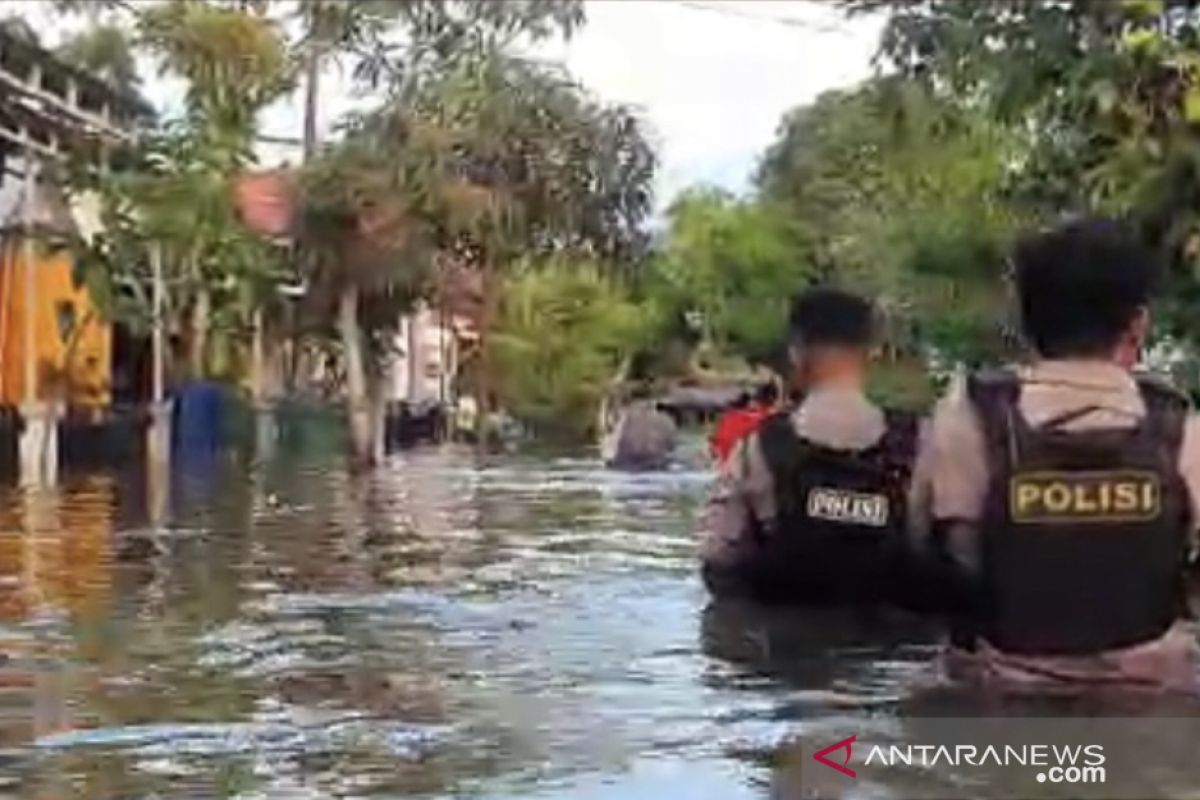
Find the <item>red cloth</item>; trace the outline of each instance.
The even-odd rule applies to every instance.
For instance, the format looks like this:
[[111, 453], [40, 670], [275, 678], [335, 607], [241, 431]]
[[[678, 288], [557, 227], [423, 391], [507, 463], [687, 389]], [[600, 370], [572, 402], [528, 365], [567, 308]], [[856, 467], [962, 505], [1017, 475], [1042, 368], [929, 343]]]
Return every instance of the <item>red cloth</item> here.
[[717, 462], [723, 462], [741, 439], [755, 431], [771, 412], [771, 407], [753, 404], [746, 408], [728, 410], [719, 418], [710, 439], [710, 451]]

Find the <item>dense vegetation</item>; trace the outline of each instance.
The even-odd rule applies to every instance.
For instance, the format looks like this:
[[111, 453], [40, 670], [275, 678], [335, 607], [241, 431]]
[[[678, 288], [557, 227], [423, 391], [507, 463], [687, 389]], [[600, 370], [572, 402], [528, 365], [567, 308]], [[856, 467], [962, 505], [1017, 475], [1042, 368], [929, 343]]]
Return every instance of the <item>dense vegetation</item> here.
[[[1172, 267], [1157, 334], [1175, 354], [1191, 352], [1200, 290], [1200, 183], [1200, 10], [1193, 1], [1143, 0], [1098, 3], [1081, 0], [1009, 0], [987, 3], [898, 0], [845, 0], [847, 13], [887, 13], [879, 76], [857, 87], [830, 93], [790, 113], [761, 161], [754, 197], [717, 204], [710, 195], [695, 193], [676, 206], [661, 268], [670, 276], [679, 270], [674, 254], [707, 236], [703, 252], [720, 263], [721, 287], [711, 282], [711, 262], [699, 257], [692, 304], [707, 311], [712, 336], [751, 355], [760, 347], [758, 334], [748, 338], [742, 327], [764, 322], [727, 312], [730, 306], [711, 297], [782, 296], [804, 282], [835, 281], [872, 293], [888, 313], [888, 351], [902, 361], [915, 355], [933, 369], [1020, 355], [1005, 303], [1004, 255], [1016, 234], [1073, 214], [1100, 213], [1128, 218]], [[746, 292], [744, 274], [759, 276]], [[768, 263], [791, 263], [791, 269], [763, 266]]]
[[[886, 368], [876, 381], [885, 394], [918, 403], [929, 399], [927, 374], [1019, 354], [1007, 311], [1003, 264], [1014, 235], [1066, 215], [1097, 212], [1128, 217], [1172, 267], [1158, 335], [1175, 354], [1192, 352], [1200, 280], [1200, 10], [1185, 0], [1008, 0], [980, 4], [943, 0], [839, 0], [846, 14], [887, 14], [877, 77], [793, 109], [760, 159], [753, 191], [744, 197], [698, 186], [671, 200], [656, 241], [647, 234], [655, 159], [640, 121], [630, 110], [600, 102], [563, 71], [519, 57], [530, 40], [570, 35], [586, 21], [580, 1], [450, 2], [165, 2], [101, 11], [88, 32], [60, 52], [128, 87], [138, 83], [123, 41], [151, 55], [190, 85], [184, 118], [164, 121], [131, 160], [136, 170], [101, 177], [111, 227], [103, 246], [88, 247], [98, 296], [120, 298], [113, 312], [145, 320], [144, 288], [150, 242], [162, 247], [171, 279], [173, 324], [191, 330], [190, 371], [213, 372], [222, 332], [269, 328], [277, 284], [301, 279], [310, 286], [308, 315], [345, 362], [351, 413], [364, 443], [372, 434], [368, 408], [382, 344], [400, 312], [429, 292], [438, 270], [450, 262], [477, 271], [483, 283], [482, 349], [469, 381], [486, 408], [502, 406], [539, 430], [586, 432], [606, 391], [635, 350], [684, 376], [704, 363], [768, 361], [777, 351], [787, 298], [804, 285], [834, 281], [870, 293], [887, 313]], [[296, 251], [284, 255], [248, 238], [228, 206], [231, 175], [251, 164], [258, 109], [291, 90], [305, 92], [303, 218]], [[354, 72], [375, 107], [342, 123], [333, 142], [316, 142], [321, 66], [335, 59]]]

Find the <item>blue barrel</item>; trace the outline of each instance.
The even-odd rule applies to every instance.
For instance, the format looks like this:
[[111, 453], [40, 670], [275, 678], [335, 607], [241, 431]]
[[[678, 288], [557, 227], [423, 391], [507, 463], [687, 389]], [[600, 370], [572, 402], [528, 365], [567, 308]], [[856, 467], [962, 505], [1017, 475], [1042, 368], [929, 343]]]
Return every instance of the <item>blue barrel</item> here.
[[174, 428], [176, 444], [184, 450], [211, 450], [221, 447], [225, 411], [225, 398], [222, 386], [214, 381], [197, 381], [183, 385], [176, 395]]

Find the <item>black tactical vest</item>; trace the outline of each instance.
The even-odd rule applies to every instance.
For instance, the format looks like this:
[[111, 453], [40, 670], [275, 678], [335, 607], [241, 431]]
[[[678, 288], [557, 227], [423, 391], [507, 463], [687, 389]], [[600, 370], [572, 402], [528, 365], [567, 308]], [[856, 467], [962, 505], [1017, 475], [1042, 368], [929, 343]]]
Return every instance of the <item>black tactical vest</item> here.
[[1083, 409], [1032, 429], [1018, 412], [1019, 380], [1008, 372], [972, 377], [967, 388], [982, 421], [988, 456], [990, 481], [983, 518], [978, 633], [1001, 651], [1045, 655], [1081, 655], [1130, 646], [1160, 637], [1183, 612], [1183, 565], [1189, 519], [1186, 489], [1178, 470], [1178, 458], [1188, 406], [1186, 400], [1169, 388], [1148, 380], [1138, 381], [1147, 415], [1132, 429], [1066, 431], [1065, 424], [1095, 409]]
[[916, 447], [917, 419], [910, 415], [888, 412], [886, 433], [877, 444], [863, 451], [835, 450], [797, 436], [788, 413], [772, 415], [759, 429], [759, 441], [775, 487], [777, 516], [761, 540], [770, 578], [760, 577], [760, 582], [773, 585], [776, 592], [794, 601], [831, 604], [883, 602], [894, 595], [895, 572], [903, 547], [906, 522], [906, 494]]

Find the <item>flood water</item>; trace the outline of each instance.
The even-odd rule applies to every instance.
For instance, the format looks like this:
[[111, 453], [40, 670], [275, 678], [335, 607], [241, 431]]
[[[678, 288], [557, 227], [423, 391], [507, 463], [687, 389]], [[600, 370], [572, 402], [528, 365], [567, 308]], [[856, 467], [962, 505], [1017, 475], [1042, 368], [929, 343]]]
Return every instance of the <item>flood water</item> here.
[[640, 475], [607, 472], [594, 457], [505, 456], [480, 467], [469, 451], [452, 448], [399, 453], [370, 475], [352, 475], [338, 456], [287, 456], [257, 468], [229, 455], [186, 461], [175, 470], [169, 493], [148, 492], [138, 470], [69, 475], [56, 492], [0, 491], [0, 798], [319, 798], [323, 797], [634, 798], [769, 798], [789, 742], [814, 730], [837, 730], [849, 720], [892, 715], [929, 673], [937, 632], [911, 626], [849, 625], [815, 616], [777, 620], [743, 608], [712, 608], [695, 572], [694, 526], [710, 477], [703, 467]]

